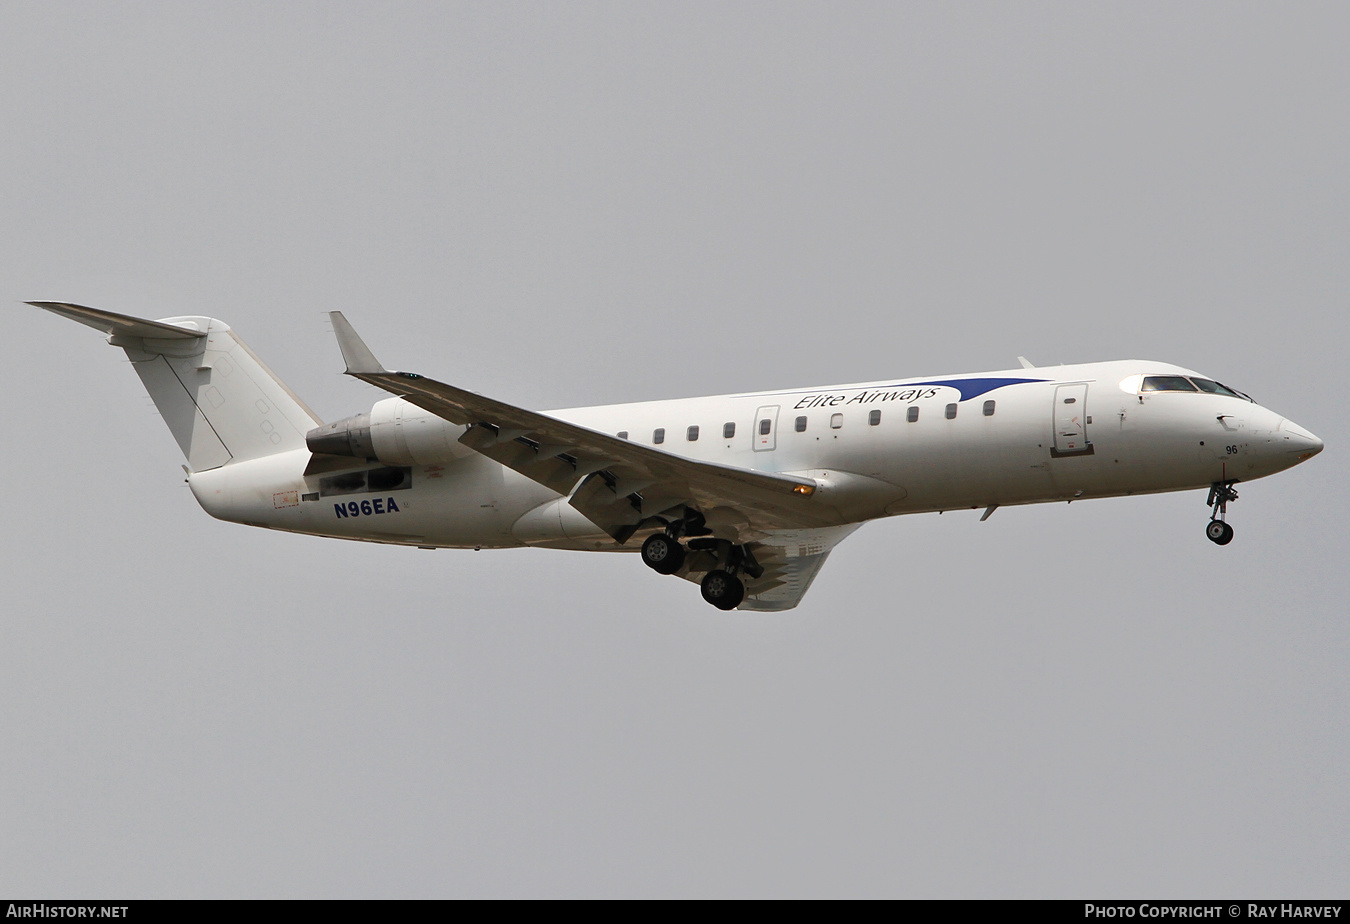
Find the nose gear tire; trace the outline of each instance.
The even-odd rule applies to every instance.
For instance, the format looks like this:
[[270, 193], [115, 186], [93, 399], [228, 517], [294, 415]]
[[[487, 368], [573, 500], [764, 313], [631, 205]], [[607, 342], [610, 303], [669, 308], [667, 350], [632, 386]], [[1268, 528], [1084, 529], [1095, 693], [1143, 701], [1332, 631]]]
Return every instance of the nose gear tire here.
[[1223, 521], [1215, 520], [1209, 523], [1206, 528], [1206, 535], [1213, 542], [1219, 545], [1225, 545], [1232, 541], [1234, 534], [1233, 528]]

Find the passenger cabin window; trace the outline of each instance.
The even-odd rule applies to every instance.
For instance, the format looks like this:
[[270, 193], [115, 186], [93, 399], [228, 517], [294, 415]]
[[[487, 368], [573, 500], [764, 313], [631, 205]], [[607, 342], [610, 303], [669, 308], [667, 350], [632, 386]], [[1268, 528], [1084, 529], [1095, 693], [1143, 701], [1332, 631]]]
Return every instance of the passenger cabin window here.
[[629, 432], [625, 430], [623, 431], [619, 431], [616, 435], [618, 438], [626, 440], [629, 438]]
[[1194, 392], [1198, 390], [1186, 377], [1178, 375], [1145, 376], [1140, 392], [1176, 391], [1181, 392]]
[[919, 406], [910, 406], [907, 411], [907, 421], [912, 423], [917, 421], [919, 418]]
[[881, 418], [881, 411], [878, 409], [870, 410], [868, 419], [869, 425], [874, 426], [879, 425]]
[[731, 439], [735, 437], [736, 426], [735, 422], [726, 422], [723, 427], [723, 439]]
[[945, 415], [947, 419], [955, 419], [957, 415], [958, 404], [954, 403], [946, 404]]
[[798, 416], [795, 420], [794, 428], [796, 432], [805, 432], [807, 428], [807, 416]]
[[687, 428], [687, 433], [686, 435], [687, 441], [697, 441], [699, 437], [699, 425], [692, 425]]
[[831, 429], [841, 429], [843, 422], [843, 413], [835, 413], [831, 415], [830, 423]]
[[665, 437], [665, 428], [658, 428], [653, 431], [653, 444], [663, 444]]
[[769, 418], [759, 420], [759, 434], [763, 436], [769, 434], [771, 430], [772, 422]]
[[995, 412], [996, 401], [992, 400], [986, 400], [983, 405], [983, 412], [984, 416], [993, 416]]

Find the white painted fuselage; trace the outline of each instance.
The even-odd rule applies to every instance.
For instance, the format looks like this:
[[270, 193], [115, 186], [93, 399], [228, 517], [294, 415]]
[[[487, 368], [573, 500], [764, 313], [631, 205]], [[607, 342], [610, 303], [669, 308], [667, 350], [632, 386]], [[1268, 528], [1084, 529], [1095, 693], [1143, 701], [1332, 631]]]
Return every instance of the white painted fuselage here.
[[[1270, 409], [1226, 393], [1140, 391], [1144, 376], [1198, 374], [1166, 363], [1130, 360], [558, 410], [549, 416], [689, 458], [763, 472], [789, 473], [811, 479], [820, 487], [811, 499], [833, 524], [844, 525], [894, 515], [1209, 488], [1215, 482], [1248, 481], [1289, 468], [1323, 448], [1318, 438]], [[407, 468], [407, 479], [388, 491], [369, 484], [343, 494], [339, 470], [313, 471], [309, 450], [295, 449], [190, 474], [192, 492], [209, 514], [222, 519], [299, 533], [428, 547], [499, 548], [530, 545], [590, 550], [637, 550], [639, 542], [617, 543], [569, 504], [567, 498], [458, 442], [466, 430], [398, 397], [378, 401], [370, 411], [371, 461], [351, 459], [348, 469]]]

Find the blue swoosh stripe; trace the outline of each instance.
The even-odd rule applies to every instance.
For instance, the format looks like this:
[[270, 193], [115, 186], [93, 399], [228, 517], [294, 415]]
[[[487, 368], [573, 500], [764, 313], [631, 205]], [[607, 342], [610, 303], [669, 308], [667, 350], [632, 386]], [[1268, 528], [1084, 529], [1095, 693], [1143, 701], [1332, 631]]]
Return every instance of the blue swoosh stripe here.
[[966, 379], [939, 380], [924, 382], [906, 382], [905, 387], [918, 386], [944, 386], [959, 389], [961, 396], [960, 401], [969, 400], [1001, 387], [1017, 384], [1045, 382], [1051, 380], [1023, 378], [970, 378]]

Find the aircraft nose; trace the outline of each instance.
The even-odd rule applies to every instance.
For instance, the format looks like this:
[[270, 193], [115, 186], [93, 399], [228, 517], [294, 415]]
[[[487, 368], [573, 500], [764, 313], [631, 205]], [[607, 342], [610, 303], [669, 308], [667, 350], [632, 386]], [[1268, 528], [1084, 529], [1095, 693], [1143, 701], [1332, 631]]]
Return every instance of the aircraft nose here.
[[1324, 447], [1323, 441], [1310, 432], [1287, 419], [1282, 419], [1277, 429], [1277, 437], [1283, 442], [1285, 451], [1296, 455], [1299, 462], [1303, 461], [1321, 452]]

